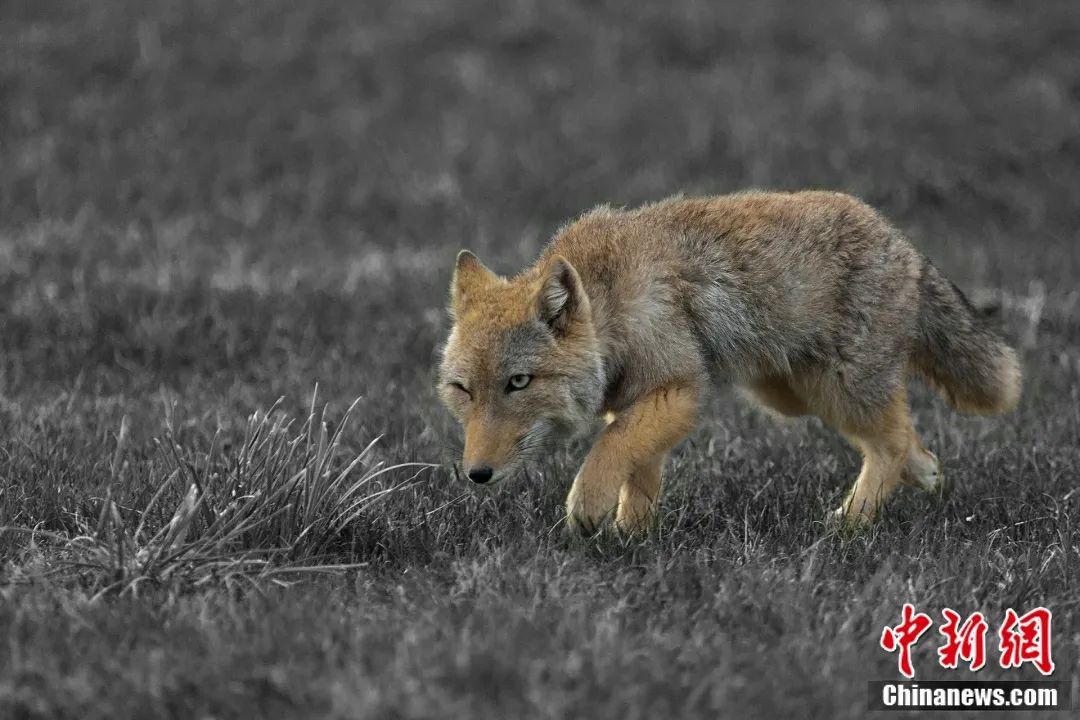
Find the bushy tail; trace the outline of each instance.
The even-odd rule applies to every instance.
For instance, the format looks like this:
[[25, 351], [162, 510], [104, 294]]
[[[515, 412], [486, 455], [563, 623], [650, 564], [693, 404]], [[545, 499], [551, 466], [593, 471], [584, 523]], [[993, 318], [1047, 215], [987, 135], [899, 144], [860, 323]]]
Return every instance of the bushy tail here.
[[1002, 414], [1014, 408], [1018, 401], [1021, 388], [1021, 370], [1015, 351], [990, 330], [960, 290], [930, 263], [926, 262], [921, 282], [921, 299], [918, 321], [918, 334], [912, 363], [916, 371], [955, 408], [961, 412], [985, 415]]

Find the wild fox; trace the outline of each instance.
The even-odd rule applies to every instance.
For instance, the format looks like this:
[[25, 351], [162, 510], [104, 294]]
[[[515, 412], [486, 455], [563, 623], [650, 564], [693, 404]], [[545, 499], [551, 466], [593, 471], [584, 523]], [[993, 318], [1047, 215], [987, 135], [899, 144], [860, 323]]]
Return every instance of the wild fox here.
[[555, 439], [594, 430], [600, 417], [608, 418], [575, 478], [566, 503], [569, 525], [590, 533], [614, 510], [617, 527], [633, 533], [647, 528], [657, 501], [665, 456], [694, 426], [703, 393], [711, 382], [734, 382], [764, 406], [787, 416], [817, 415], [851, 442], [863, 455], [862, 470], [834, 517], [849, 524], [870, 521], [898, 482], [932, 491], [941, 483], [937, 458], [922, 446], [912, 426], [905, 387], [908, 374], [919, 375], [962, 413], [1001, 414], [1016, 406], [1022, 377], [1015, 352], [984, 325], [962, 293], [875, 210], [845, 193], [811, 191], [790, 193], [752, 192], [705, 198], [673, 198], [631, 210], [598, 207], [560, 230], [533, 266], [510, 280], [497, 276], [467, 250], [458, 254], [449, 305], [454, 324], [443, 352], [438, 392], [465, 428], [463, 466], [469, 479], [484, 484], [506, 477]]

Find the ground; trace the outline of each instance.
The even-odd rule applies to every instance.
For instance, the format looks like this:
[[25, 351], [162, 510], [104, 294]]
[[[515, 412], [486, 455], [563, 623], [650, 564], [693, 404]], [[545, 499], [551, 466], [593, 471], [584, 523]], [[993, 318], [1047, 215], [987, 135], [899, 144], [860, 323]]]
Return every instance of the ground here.
[[[622, 3], [155, 0], [17, 0], [0, 4], [0, 526], [0, 714], [9, 717], [863, 717], [869, 680], [897, 678], [897, 660], [877, 643], [906, 600], [939, 619], [942, 607], [989, 615], [1044, 605], [1055, 611], [1057, 679], [1076, 679], [1080, 493], [1080, 202], [1080, 66], [1076, 53], [1080, 16], [1071, 2], [742, 3], [680, 2], [631, 9]], [[474, 492], [449, 470], [461, 441], [432, 390], [451, 262], [467, 246], [502, 273], [524, 266], [561, 223], [597, 203], [632, 204], [676, 193], [717, 193], [749, 187], [830, 187], [858, 194], [893, 219], [1020, 348], [1027, 374], [1021, 407], [1000, 420], [960, 417], [927, 392], [912, 388], [916, 425], [955, 487], [943, 500], [901, 491], [876, 528], [848, 537], [821, 524], [857, 472], [857, 456], [818, 422], [775, 423], [726, 390], [716, 393], [699, 427], [670, 459], [659, 527], [644, 541], [566, 538], [561, 503], [583, 448], [566, 448], [498, 492]], [[373, 478], [359, 493], [395, 488], [350, 513], [339, 531], [299, 537], [320, 512], [290, 525], [276, 516], [221, 541], [224, 572], [202, 541], [227, 513], [226, 497], [263, 497], [245, 489], [264, 475], [238, 460], [249, 416], [281, 399], [275, 417], [293, 419], [301, 459], [323, 453], [334, 470], [379, 437], [360, 465], [426, 462]], [[273, 566], [360, 564], [327, 572], [301, 571], [249, 581], [229, 561], [259, 549]], [[316, 386], [332, 432], [359, 398], [335, 446], [303, 426]], [[970, 678], [969, 672], [937, 670], [933, 640], [915, 649], [917, 678]], [[146, 552], [180, 548], [169, 575], [145, 567]], [[188, 474], [208, 492], [206, 503], [184, 506]], [[1033, 676], [989, 667], [979, 679]]]

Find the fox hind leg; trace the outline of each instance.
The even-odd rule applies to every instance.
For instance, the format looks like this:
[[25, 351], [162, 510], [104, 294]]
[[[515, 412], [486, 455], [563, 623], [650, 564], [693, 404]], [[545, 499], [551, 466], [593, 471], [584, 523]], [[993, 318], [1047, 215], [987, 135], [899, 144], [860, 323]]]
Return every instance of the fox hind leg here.
[[881, 506], [899, 483], [910, 465], [915, 465], [920, 472], [924, 469], [923, 457], [915, 454], [922, 450], [912, 427], [905, 390], [901, 387], [894, 394], [889, 402], [872, 421], [841, 423], [840, 432], [863, 454], [863, 464], [858, 477], [839, 508], [833, 514], [847, 526], [863, 525], [874, 519]]

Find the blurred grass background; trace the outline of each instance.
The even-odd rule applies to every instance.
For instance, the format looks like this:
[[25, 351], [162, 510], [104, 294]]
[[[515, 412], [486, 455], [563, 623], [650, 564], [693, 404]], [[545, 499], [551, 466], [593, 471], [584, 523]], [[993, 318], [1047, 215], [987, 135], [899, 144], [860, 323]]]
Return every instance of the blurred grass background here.
[[252, 594], [174, 592], [90, 603], [78, 588], [28, 579], [46, 560], [22, 540], [4, 539], [0, 707], [30, 716], [309, 714], [327, 716], [691, 715], [861, 717], [867, 679], [892, 677], [894, 661], [876, 648], [876, 634], [906, 600], [990, 611], [1013, 603], [1076, 607], [1076, 479], [1080, 470], [1080, 202], [1080, 15], [1072, 2], [722, 3], [511, 2], [7, 0], [0, 16], [0, 524], [68, 532], [101, 509], [121, 417], [131, 417], [131, 446], [118, 503], [141, 508], [161, 471], [151, 440], [172, 424], [178, 441], [205, 452], [214, 433], [239, 438], [247, 414], [284, 396], [286, 411], [304, 413], [315, 382], [338, 413], [360, 395], [346, 444], [357, 450], [382, 434], [374, 451], [387, 462], [452, 460], [455, 431], [430, 389], [451, 259], [464, 246], [508, 274], [527, 263], [559, 225], [596, 203], [632, 204], [673, 194], [812, 187], [848, 190], [878, 207], [980, 304], [999, 307], [998, 320], [1024, 350], [1029, 378], [1022, 408], [1004, 421], [960, 419], [923, 394], [915, 396], [919, 427], [959, 486], [945, 506], [905, 497], [870, 539], [824, 542], [816, 522], [856, 471], [853, 455], [814, 423], [775, 427], [721, 393], [703, 426], [673, 461], [663, 534], [639, 547], [566, 545], [553, 530], [574, 454], [559, 453], [529, 482], [495, 496], [468, 494], [445, 471], [393, 501], [352, 535], [352, 557], [372, 566], [350, 578]]

